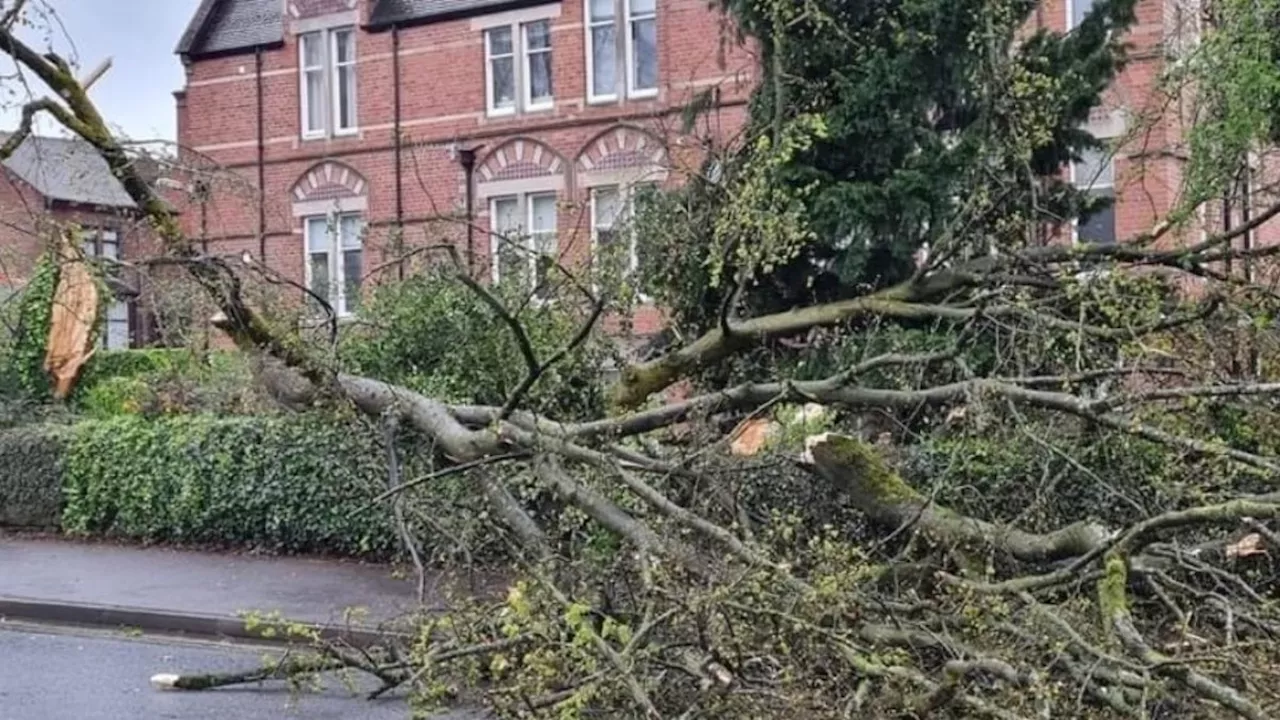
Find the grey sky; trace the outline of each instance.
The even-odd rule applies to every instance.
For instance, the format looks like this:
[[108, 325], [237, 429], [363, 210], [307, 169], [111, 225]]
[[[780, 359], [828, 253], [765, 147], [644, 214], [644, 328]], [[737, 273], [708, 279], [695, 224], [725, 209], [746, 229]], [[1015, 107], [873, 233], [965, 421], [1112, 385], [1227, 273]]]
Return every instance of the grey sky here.
[[[21, 34], [41, 52], [51, 47], [87, 72], [108, 56], [114, 59], [113, 67], [93, 88], [91, 95], [108, 121], [134, 140], [176, 139], [175, 116], [172, 92], [180, 88], [183, 81], [182, 65], [173, 50], [199, 0], [35, 0], [31, 5], [52, 7], [62, 27], [52, 27], [36, 13], [32, 18], [36, 25]], [[17, 106], [28, 92], [6, 80], [0, 103], [0, 129], [11, 130], [17, 123]], [[47, 121], [38, 128], [41, 133], [50, 133], [55, 129]], [[12, 69], [11, 64], [0, 64], [6, 73]]]

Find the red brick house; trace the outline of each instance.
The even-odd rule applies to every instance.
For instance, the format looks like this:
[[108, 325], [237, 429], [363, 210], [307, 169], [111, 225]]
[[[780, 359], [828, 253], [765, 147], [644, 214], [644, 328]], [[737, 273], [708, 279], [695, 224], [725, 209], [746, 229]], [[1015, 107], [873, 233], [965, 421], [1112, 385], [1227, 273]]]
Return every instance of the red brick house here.
[[[34, 136], [28, 137], [0, 167], [0, 288], [6, 296], [26, 284], [38, 257], [44, 252], [53, 234], [73, 226], [81, 229], [84, 254], [113, 260], [144, 255], [152, 242], [151, 234], [138, 215], [135, 204], [94, 148], [81, 140]], [[118, 349], [144, 342], [146, 323], [132, 301], [138, 292], [137, 283], [122, 273], [115, 273], [109, 282], [118, 300], [108, 307], [101, 342], [105, 348]]]
[[[328, 298], [340, 314], [351, 309], [362, 285], [403, 266], [393, 262], [412, 245], [447, 240], [459, 246], [476, 276], [538, 275], [530, 253], [496, 261], [490, 230], [522, 229], [532, 249], [582, 263], [596, 245], [610, 240], [609, 225], [626, 211], [626, 197], [645, 183], [676, 183], [696, 165], [706, 146], [728, 141], [744, 122], [754, 59], [728, 39], [725, 18], [701, 0], [203, 0], [177, 48], [186, 66], [186, 87], [177, 93], [179, 142], [203, 162], [232, 171], [194, 211], [184, 213], [187, 230], [226, 254], [249, 252]], [[1199, 33], [1199, 16], [1182, 0], [1142, 0], [1130, 38], [1132, 60], [1088, 125], [1089, 132], [1113, 143], [1110, 151], [1092, 154], [1065, 170], [1079, 186], [1116, 198], [1115, 207], [1071, 226], [1071, 236], [1103, 242], [1132, 236], [1148, 229], [1178, 202], [1189, 120], [1156, 89], [1166, 64]], [[1030, 25], [1068, 31], [1092, 7], [1092, 0], [1043, 0]], [[692, 134], [673, 133], [679, 106], [706, 90], [715, 90], [715, 109]], [[653, 310], [637, 316], [637, 332], [653, 331], [661, 318]], [[1234, 222], [1248, 215], [1250, 204], [1240, 203]]]
[[[700, 0], [204, 0], [177, 48], [186, 66], [186, 87], [177, 93], [179, 143], [201, 161], [234, 173], [216, 181], [207, 201], [184, 215], [188, 231], [221, 253], [250, 253], [326, 297], [340, 314], [352, 310], [362, 285], [400, 267], [395, 261], [416, 244], [454, 241], [477, 276], [537, 275], [532, 253], [501, 253], [489, 230], [519, 230], [531, 248], [558, 256], [567, 266], [587, 259], [593, 243], [610, 242], [609, 225], [626, 212], [627, 198], [644, 184], [677, 182], [711, 144], [725, 142], [743, 123], [753, 60], [729, 40], [723, 18]], [[679, 108], [705, 90], [717, 92], [716, 108], [692, 134], [676, 134]], [[651, 310], [637, 317], [637, 331], [656, 329], [659, 315]]]

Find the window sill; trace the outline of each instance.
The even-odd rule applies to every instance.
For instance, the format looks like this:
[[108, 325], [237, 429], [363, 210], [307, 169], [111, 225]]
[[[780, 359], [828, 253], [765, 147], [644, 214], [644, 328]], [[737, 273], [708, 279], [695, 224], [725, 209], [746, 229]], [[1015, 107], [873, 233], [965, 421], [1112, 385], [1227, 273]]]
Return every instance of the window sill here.
[[515, 108], [503, 109], [494, 109], [490, 108], [486, 110], [486, 118], [508, 118], [513, 117], [517, 114]]
[[616, 94], [612, 95], [592, 96], [587, 96], [587, 104], [597, 106], [615, 104], [620, 101], [620, 96]]
[[360, 128], [352, 128], [350, 129], [346, 129], [338, 130], [333, 133], [333, 138], [339, 138], [356, 137], [360, 135]]
[[628, 92], [628, 100], [643, 100], [656, 98], [659, 94], [658, 88], [652, 88], [654, 89], [635, 90]]
[[327, 135], [322, 132], [320, 133], [303, 133], [300, 137], [303, 142], [309, 142], [326, 139]]

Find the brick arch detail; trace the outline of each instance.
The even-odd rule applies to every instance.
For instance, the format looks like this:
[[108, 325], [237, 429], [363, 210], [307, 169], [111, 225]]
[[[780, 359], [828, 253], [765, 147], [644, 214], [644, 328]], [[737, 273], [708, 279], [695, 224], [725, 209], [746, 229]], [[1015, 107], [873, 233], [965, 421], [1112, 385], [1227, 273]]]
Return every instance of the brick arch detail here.
[[557, 152], [541, 142], [530, 138], [520, 137], [509, 140], [489, 153], [478, 167], [478, 182], [482, 183], [498, 181], [548, 177], [562, 174], [565, 168], [565, 162]]
[[590, 172], [619, 169], [665, 167], [667, 160], [667, 151], [664, 143], [648, 131], [631, 125], [617, 125], [608, 128], [590, 139], [579, 152], [575, 165], [577, 172]]
[[291, 195], [294, 202], [302, 202], [320, 200], [329, 200], [362, 196], [366, 193], [368, 186], [367, 182], [361, 174], [347, 165], [333, 161], [324, 161], [308, 169], [294, 184]]

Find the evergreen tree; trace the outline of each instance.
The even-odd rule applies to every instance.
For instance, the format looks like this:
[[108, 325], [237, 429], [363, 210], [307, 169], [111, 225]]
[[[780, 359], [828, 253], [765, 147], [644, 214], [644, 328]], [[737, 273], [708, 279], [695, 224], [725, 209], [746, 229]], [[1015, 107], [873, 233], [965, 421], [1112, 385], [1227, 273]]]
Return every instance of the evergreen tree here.
[[[751, 103], [749, 141], [709, 177], [659, 201], [656, 216], [668, 220], [639, 228], [651, 244], [653, 291], [674, 308], [686, 326], [705, 330], [731, 296], [749, 314], [842, 297], [903, 280], [914, 270], [913, 256], [926, 245], [938, 252], [964, 255], [1044, 239], [1043, 229], [1097, 209], [1068, 184], [1060, 169], [1084, 150], [1100, 144], [1080, 128], [1124, 63], [1124, 30], [1133, 23], [1135, 0], [1100, 0], [1078, 26], [1066, 34], [1030, 28], [1035, 0], [724, 0], [743, 37], [759, 46], [761, 81]], [[690, 216], [687, 227], [673, 228], [669, 220], [674, 210]]]

